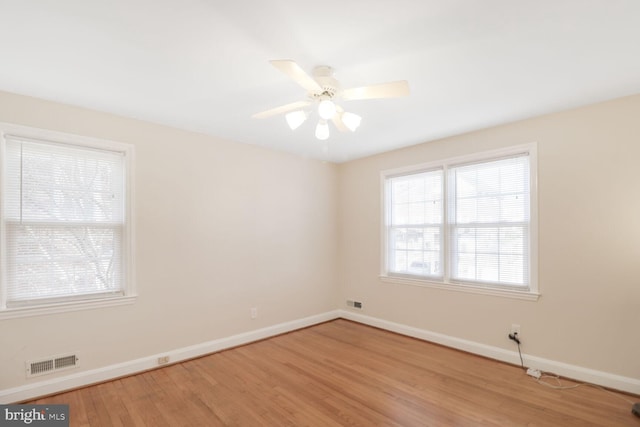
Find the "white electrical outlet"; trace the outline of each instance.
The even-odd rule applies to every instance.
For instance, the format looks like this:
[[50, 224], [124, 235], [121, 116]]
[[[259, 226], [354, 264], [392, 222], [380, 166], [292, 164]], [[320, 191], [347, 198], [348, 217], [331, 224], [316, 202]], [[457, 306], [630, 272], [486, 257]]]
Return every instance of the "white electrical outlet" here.
[[161, 365], [169, 363], [170, 359], [170, 357], [168, 356], [160, 356], [162, 357], [158, 357], [157, 362], [158, 365]]
[[520, 325], [518, 324], [512, 324], [510, 334], [517, 334], [519, 338], [520, 336]]
[[251, 319], [256, 319], [258, 315], [256, 307], [252, 307], [250, 310]]

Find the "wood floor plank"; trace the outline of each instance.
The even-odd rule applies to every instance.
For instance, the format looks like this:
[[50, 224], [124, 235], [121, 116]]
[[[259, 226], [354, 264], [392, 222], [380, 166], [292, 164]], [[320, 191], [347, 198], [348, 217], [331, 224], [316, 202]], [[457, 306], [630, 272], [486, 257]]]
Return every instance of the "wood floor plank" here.
[[[631, 402], [640, 400], [637, 396], [608, 392], [586, 385], [570, 390], [555, 390], [539, 384], [517, 367], [345, 320], [333, 321], [207, 356], [109, 382], [37, 400], [31, 403], [66, 403], [70, 405], [70, 426], [403, 426], [640, 426], [640, 420], [631, 414]], [[563, 385], [575, 384], [563, 379]]]

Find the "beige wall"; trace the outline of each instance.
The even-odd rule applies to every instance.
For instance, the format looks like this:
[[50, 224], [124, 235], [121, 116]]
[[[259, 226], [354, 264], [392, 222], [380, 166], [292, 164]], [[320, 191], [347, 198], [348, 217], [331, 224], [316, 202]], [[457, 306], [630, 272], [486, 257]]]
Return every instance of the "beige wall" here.
[[[0, 390], [52, 378], [56, 375], [25, 380], [24, 361], [73, 351], [80, 356], [81, 367], [73, 373], [127, 361], [329, 311], [335, 308], [336, 282], [337, 166], [242, 144], [232, 143], [202, 135], [87, 110], [0, 92], [0, 121], [119, 141], [135, 145], [136, 270], [139, 297], [135, 305], [0, 321]], [[258, 319], [250, 320], [250, 307], [258, 307]]]
[[[0, 121], [131, 143], [136, 147], [136, 261], [139, 298], [135, 305], [0, 321], [0, 390], [55, 377], [24, 378], [24, 360], [74, 351], [82, 357], [80, 371], [103, 367], [340, 308], [348, 297], [364, 301], [362, 314], [514, 351], [506, 336], [512, 322], [522, 325], [523, 352], [543, 358], [634, 378], [640, 378], [640, 166], [640, 95], [441, 140], [359, 160], [337, 166], [130, 119], [0, 92]], [[539, 166], [539, 259], [540, 301], [532, 302], [380, 282], [380, 170], [528, 142], [538, 142]], [[250, 320], [249, 307], [258, 306], [259, 319]]]
[[[346, 309], [345, 300], [351, 297], [364, 302], [363, 314], [483, 344], [516, 350], [506, 336], [512, 323], [521, 324], [522, 352], [548, 359], [640, 379], [640, 95], [614, 101], [492, 128], [350, 162], [339, 166], [339, 306]], [[404, 285], [383, 283], [378, 279], [380, 260], [380, 171], [474, 152], [530, 142], [538, 143], [539, 225], [539, 282], [541, 298], [533, 302]]]

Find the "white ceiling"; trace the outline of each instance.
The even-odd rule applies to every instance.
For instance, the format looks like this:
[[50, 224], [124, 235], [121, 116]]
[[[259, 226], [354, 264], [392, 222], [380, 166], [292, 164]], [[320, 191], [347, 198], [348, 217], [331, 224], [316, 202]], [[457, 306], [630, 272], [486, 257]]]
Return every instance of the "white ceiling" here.
[[[640, 0], [257, 0], [249, 1], [191, 0], [0, 0], [0, 90], [43, 98], [196, 131], [239, 142], [259, 145], [315, 158], [339, 162], [515, 120], [640, 92]], [[251, 114], [304, 98], [306, 92], [269, 64], [269, 59], [292, 59], [309, 72], [316, 65], [331, 65], [344, 88], [407, 79], [412, 93], [406, 98], [344, 102], [344, 108], [364, 117], [357, 132], [341, 134], [332, 127], [330, 140], [321, 143], [314, 136], [315, 119], [291, 132], [282, 116], [259, 120], [251, 119]]]

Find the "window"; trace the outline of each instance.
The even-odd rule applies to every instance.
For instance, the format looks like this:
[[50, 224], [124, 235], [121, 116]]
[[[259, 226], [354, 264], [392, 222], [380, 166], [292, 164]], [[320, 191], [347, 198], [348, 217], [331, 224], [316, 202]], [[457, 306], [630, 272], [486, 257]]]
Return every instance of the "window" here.
[[382, 277], [394, 281], [427, 284], [451, 289], [507, 295], [537, 294], [535, 249], [536, 245], [535, 194], [535, 146], [528, 145], [392, 171], [383, 171], [384, 211], [383, 268]]
[[2, 134], [2, 224], [1, 235], [2, 251], [1, 312], [23, 312], [39, 308], [35, 313], [48, 312], [41, 307], [77, 308], [84, 303], [102, 301], [117, 302], [133, 295], [131, 255], [131, 238], [130, 173], [132, 148], [126, 145], [19, 127], [6, 129]]
[[443, 274], [442, 244], [443, 228], [443, 169], [438, 169], [388, 178], [389, 228], [388, 232], [389, 246], [389, 270], [395, 273], [429, 277], [434, 278], [442, 278]]

